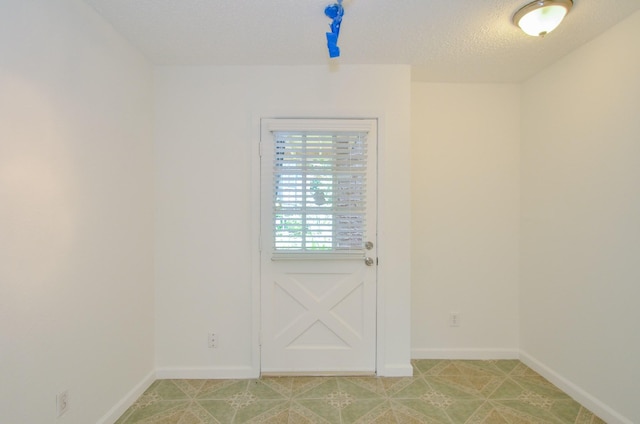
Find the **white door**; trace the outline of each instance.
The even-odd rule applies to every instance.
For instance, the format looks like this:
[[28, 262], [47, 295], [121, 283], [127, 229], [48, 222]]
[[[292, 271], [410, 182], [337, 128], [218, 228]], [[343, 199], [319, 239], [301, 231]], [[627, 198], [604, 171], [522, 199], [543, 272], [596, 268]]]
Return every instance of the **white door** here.
[[376, 353], [376, 171], [377, 120], [263, 119], [261, 123], [261, 368], [262, 374], [332, 374], [375, 373]]

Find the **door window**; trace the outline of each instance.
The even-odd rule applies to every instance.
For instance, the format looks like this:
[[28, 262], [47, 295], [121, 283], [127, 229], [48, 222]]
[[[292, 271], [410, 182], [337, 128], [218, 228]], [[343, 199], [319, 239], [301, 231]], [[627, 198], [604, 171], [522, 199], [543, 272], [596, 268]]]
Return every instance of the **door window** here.
[[354, 131], [275, 131], [274, 136], [274, 161], [273, 165], [274, 179], [273, 208], [273, 258], [284, 255], [307, 254], [328, 255], [362, 253], [363, 249], [366, 219], [367, 169], [367, 133]]

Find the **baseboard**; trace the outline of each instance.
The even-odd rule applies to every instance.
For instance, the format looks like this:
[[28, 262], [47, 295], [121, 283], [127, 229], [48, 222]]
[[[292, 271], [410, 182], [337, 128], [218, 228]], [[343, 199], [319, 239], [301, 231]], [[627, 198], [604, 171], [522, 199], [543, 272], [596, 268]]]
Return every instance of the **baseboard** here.
[[444, 359], [467, 360], [486, 360], [509, 359], [519, 359], [519, 350], [515, 349], [411, 349], [411, 357], [414, 359]]
[[377, 369], [377, 375], [381, 377], [408, 377], [413, 375], [413, 368], [410, 363], [408, 364], [389, 364], [385, 365], [383, 369]]
[[158, 368], [156, 371], [156, 375], [157, 379], [249, 379], [258, 378], [260, 374], [260, 371], [248, 366], [246, 367], [220, 367], [198, 368]]
[[541, 362], [525, 352], [520, 351], [520, 360], [526, 365], [548, 380], [585, 407], [609, 424], [633, 424], [633, 422], [620, 414], [581, 388]]
[[101, 418], [97, 422], [96, 424], [114, 424], [125, 412], [144, 392], [156, 379], [156, 373], [154, 371], [150, 373], [131, 390], [113, 407]]

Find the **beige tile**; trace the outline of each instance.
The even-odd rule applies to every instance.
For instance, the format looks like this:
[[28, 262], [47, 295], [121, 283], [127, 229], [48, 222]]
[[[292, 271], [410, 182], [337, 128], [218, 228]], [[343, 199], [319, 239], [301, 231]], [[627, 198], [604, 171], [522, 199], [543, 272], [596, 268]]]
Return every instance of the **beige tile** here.
[[392, 408], [396, 414], [419, 420], [419, 422], [438, 424], [450, 424], [451, 422], [445, 411], [441, 408], [420, 400], [421, 399], [395, 399], [391, 401]]
[[178, 424], [218, 424], [221, 423], [217, 420], [196, 402], [192, 402], [187, 409], [181, 418]]
[[233, 422], [239, 424], [251, 424], [262, 423], [279, 415], [283, 412], [289, 410], [289, 401], [277, 400], [259, 400], [237, 409]]
[[157, 380], [120, 418], [115, 424], [393, 424], [605, 424], [604, 422], [538, 374], [520, 362], [512, 360], [500, 361], [412, 360], [414, 376], [398, 378], [354, 377], [273, 377], [254, 380]]
[[477, 400], [455, 400], [450, 404], [443, 408], [445, 412], [450, 419], [454, 423], [466, 423], [469, 419], [481, 406], [485, 404], [485, 401], [475, 399]]
[[196, 399], [226, 399], [238, 394], [246, 391], [249, 383], [248, 380], [207, 380], [203, 385], [201, 389], [196, 395]]
[[377, 377], [346, 377], [344, 378], [338, 379], [339, 386], [344, 389], [343, 384], [350, 385], [354, 387], [357, 387], [370, 393], [380, 396], [385, 396], [386, 392], [384, 384], [384, 379]]
[[414, 378], [414, 379], [402, 381], [407, 384], [403, 384], [387, 389], [388, 397], [393, 398], [418, 399], [425, 394], [433, 390], [431, 386], [422, 378]]
[[341, 421], [339, 404], [332, 404], [324, 399], [298, 399], [292, 402], [292, 410], [312, 423], [333, 424], [339, 424]]
[[338, 378], [338, 386], [339, 390], [348, 393], [356, 399], [381, 399], [386, 397], [386, 393], [379, 379], [365, 379], [343, 378]]
[[414, 369], [414, 376], [421, 375], [427, 373], [434, 368], [437, 369], [443, 365], [443, 363], [449, 363], [449, 361], [437, 360], [413, 360], [412, 365]]
[[322, 377], [315, 379], [312, 377], [306, 377], [302, 378], [295, 378], [293, 382], [293, 399], [316, 399], [323, 398], [329, 394], [339, 391], [337, 378], [326, 378]]
[[382, 401], [379, 399], [366, 399], [364, 400], [354, 400], [351, 404], [344, 407], [341, 411], [341, 422], [347, 424], [364, 423], [370, 423], [375, 421], [382, 416], [392, 411], [389, 401]]
[[396, 416], [391, 408], [380, 411], [379, 413], [375, 411], [368, 415], [363, 416], [353, 424], [394, 424], [398, 423]]
[[174, 400], [167, 401], [163, 400], [148, 402], [147, 401], [135, 404], [131, 408], [127, 417], [121, 424], [131, 424], [166, 423], [177, 423], [188, 407], [190, 401]]
[[275, 391], [285, 398], [291, 398], [293, 391], [293, 382], [294, 378], [290, 377], [269, 377], [260, 379], [261, 382]]
[[432, 390], [446, 395], [455, 399], [484, 399], [488, 394], [493, 392], [500, 384], [500, 380], [495, 379], [495, 377], [489, 377], [481, 382], [477, 381], [473, 382], [467, 376], [425, 376], [424, 379], [432, 389]]
[[421, 378], [419, 377], [384, 377], [380, 379], [383, 388], [388, 396], [392, 394], [396, 393], [400, 391], [414, 382], [416, 378]]

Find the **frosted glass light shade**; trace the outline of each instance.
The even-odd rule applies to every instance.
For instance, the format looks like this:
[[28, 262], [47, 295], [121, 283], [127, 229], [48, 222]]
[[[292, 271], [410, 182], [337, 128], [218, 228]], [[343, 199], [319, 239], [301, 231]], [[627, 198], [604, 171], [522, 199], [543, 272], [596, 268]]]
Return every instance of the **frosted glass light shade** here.
[[572, 0], [539, 0], [526, 5], [514, 15], [513, 21], [518, 26], [527, 34], [533, 36], [543, 36], [555, 29], [562, 21], [571, 8], [573, 3]]

